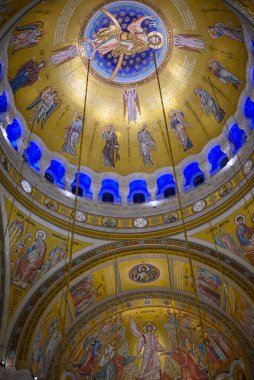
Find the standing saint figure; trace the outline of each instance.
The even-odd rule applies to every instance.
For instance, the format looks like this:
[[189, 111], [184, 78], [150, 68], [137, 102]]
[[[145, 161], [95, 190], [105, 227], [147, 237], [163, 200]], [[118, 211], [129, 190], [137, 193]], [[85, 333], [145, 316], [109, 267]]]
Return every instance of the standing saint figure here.
[[158, 353], [159, 352], [166, 354], [165, 350], [159, 342], [154, 332], [156, 328], [152, 323], [145, 324], [143, 328], [144, 332], [143, 334], [139, 331], [135, 322], [131, 317], [130, 320], [130, 325], [132, 333], [138, 338], [137, 349], [137, 355], [139, 358], [143, 349], [141, 368], [139, 373], [138, 380], [161, 380], [161, 365]]
[[147, 128], [148, 127], [146, 123], [142, 123], [141, 126], [141, 131], [139, 131], [138, 136], [138, 140], [140, 143], [140, 151], [142, 155], [143, 161], [145, 166], [153, 165], [153, 162], [151, 153], [151, 149], [156, 150], [156, 144]]
[[172, 129], [175, 133], [182, 147], [184, 152], [192, 148], [194, 146], [193, 145], [187, 133], [186, 128], [187, 127], [189, 127], [189, 123], [185, 122], [184, 120], [184, 116], [183, 112], [179, 111], [170, 111], [169, 116], [171, 120], [170, 124]]
[[242, 28], [240, 26], [236, 26], [235, 28], [232, 27], [232, 23], [228, 22], [227, 24], [223, 24], [222, 22], [218, 22], [208, 27], [208, 30], [212, 38], [216, 39], [217, 38], [221, 38], [219, 37], [225, 36], [237, 41], [244, 42], [244, 37]]
[[202, 109], [206, 112], [207, 116], [209, 116], [211, 112], [218, 123], [221, 123], [224, 118], [225, 114], [224, 110], [222, 109], [214, 99], [214, 98], [209, 95], [207, 91], [199, 87], [195, 91], [195, 92], [199, 99], [200, 100]]
[[176, 48], [191, 51], [200, 53], [203, 50], [205, 50], [205, 41], [199, 38], [197, 38], [201, 36], [197, 34], [178, 34], [174, 36], [174, 45]]
[[207, 66], [209, 71], [211, 71], [222, 83], [226, 85], [229, 83], [231, 83], [234, 88], [237, 89], [238, 89], [241, 83], [241, 81], [228, 70], [219, 62], [214, 59], [213, 59], [209, 61]]
[[123, 93], [124, 115], [125, 117], [126, 113], [126, 108], [128, 111], [128, 122], [134, 121], [135, 122], [136, 122], [137, 116], [137, 107], [140, 115], [141, 114], [139, 100], [138, 94], [136, 90], [137, 89], [131, 89], [125, 90]]
[[10, 81], [10, 85], [15, 96], [16, 93], [20, 88], [33, 85], [39, 78], [40, 71], [46, 67], [46, 62], [42, 61], [39, 63], [32, 59], [22, 65], [18, 70], [14, 78]]
[[115, 168], [115, 162], [121, 159], [120, 158], [118, 151], [120, 147], [119, 142], [118, 144], [117, 136], [115, 132], [116, 128], [113, 124], [106, 126], [102, 134], [102, 138], [106, 141], [106, 144], [103, 149], [102, 154], [102, 158], [103, 166], [106, 167]]
[[71, 155], [75, 158], [77, 157], [76, 148], [76, 147], [78, 143], [80, 134], [82, 130], [83, 120], [83, 118], [81, 114], [75, 114], [72, 121], [72, 125], [65, 128], [66, 133], [65, 133], [64, 137], [65, 141], [63, 145], [62, 146], [61, 151]]

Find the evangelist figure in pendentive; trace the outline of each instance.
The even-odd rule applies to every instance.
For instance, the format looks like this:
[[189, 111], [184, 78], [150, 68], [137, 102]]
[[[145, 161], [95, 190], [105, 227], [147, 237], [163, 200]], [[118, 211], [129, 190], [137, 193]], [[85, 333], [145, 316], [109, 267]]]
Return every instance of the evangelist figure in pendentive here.
[[143, 159], [144, 165], [148, 166], [153, 164], [151, 149], [156, 150], [156, 144], [152, 137], [150, 133], [147, 129], [148, 127], [146, 123], [142, 123], [141, 125], [141, 129], [138, 134], [138, 140], [140, 143], [140, 151]]
[[13, 50], [12, 54], [13, 54], [23, 49], [28, 48], [34, 46], [38, 44], [40, 37], [41, 39], [44, 34], [44, 30], [39, 30], [39, 28], [43, 27], [44, 23], [39, 21], [37, 22], [32, 23], [34, 24], [23, 25], [25, 26], [16, 27], [16, 30], [22, 33], [20, 33], [11, 37], [9, 43], [9, 48], [13, 48]]
[[35, 278], [37, 273], [42, 267], [44, 260], [47, 248], [45, 242], [46, 236], [46, 232], [43, 230], [38, 230], [35, 236], [35, 240], [32, 244], [27, 247], [26, 252], [22, 252], [16, 264], [16, 268], [14, 269], [13, 276], [13, 283], [19, 287], [24, 288], [33, 282]]
[[170, 111], [169, 115], [170, 119], [170, 124], [172, 129], [176, 135], [182, 147], [184, 152], [192, 148], [194, 146], [193, 145], [187, 133], [186, 128], [187, 127], [189, 127], [189, 123], [185, 122], [184, 120], [184, 116], [183, 112], [179, 111]]
[[135, 122], [136, 122], [137, 116], [137, 108], [139, 112], [139, 114], [141, 113], [140, 108], [139, 99], [138, 94], [136, 89], [132, 88], [131, 89], [125, 90], [123, 93], [124, 114], [125, 117], [126, 113], [126, 109], [127, 109], [128, 115], [128, 122], [134, 121]]
[[225, 114], [224, 110], [218, 104], [213, 97], [211, 97], [207, 91], [199, 87], [195, 91], [195, 92], [199, 99], [201, 104], [202, 109], [204, 110], [208, 117], [209, 116], [211, 112], [218, 123], [221, 123], [224, 118]]
[[160, 359], [158, 353], [162, 353], [166, 354], [165, 350], [159, 342], [158, 339], [154, 333], [156, 329], [152, 323], [148, 323], [143, 326], [144, 333], [141, 333], [138, 329], [135, 321], [130, 317], [130, 324], [132, 332], [138, 339], [137, 348], [137, 355], [139, 357], [142, 351], [142, 359], [141, 368], [139, 373], [138, 380], [161, 380], [161, 366]]
[[75, 158], [77, 157], [76, 149], [82, 129], [83, 122], [83, 118], [81, 114], [75, 114], [72, 121], [72, 125], [65, 128], [66, 133], [65, 133], [64, 137], [65, 141], [61, 148], [62, 152], [64, 152], [71, 155]]
[[97, 51], [102, 56], [110, 52], [114, 57], [118, 57], [123, 54], [126, 55], [133, 55], [145, 51], [150, 47], [157, 49], [163, 46], [164, 41], [163, 37], [159, 32], [153, 31], [148, 34], [145, 31], [142, 27], [142, 22], [148, 19], [154, 19], [150, 16], [142, 16], [127, 26], [128, 32], [122, 30], [117, 20], [108, 12], [104, 9], [101, 10], [113, 20], [114, 20], [114, 24], [107, 27], [99, 29], [97, 33], [94, 34], [93, 39], [85, 38], [85, 42], [91, 43], [93, 47], [93, 51], [90, 57], [92, 61]]
[[244, 215], [237, 215], [235, 218], [235, 222], [237, 225], [236, 231], [236, 235], [238, 239], [240, 244], [246, 255], [246, 259], [250, 261], [253, 266], [254, 264], [254, 227], [250, 227], [246, 225], [246, 219]]
[[108, 125], [104, 130], [102, 134], [102, 138], [106, 141], [106, 144], [103, 149], [102, 154], [102, 158], [103, 166], [105, 167], [109, 167], [114, 169], [116, 161], [120, 160], [120, 157], [118, 152], [120, 147], [119, 142], [118, 144], [117, 136], [115, 132], [116, 128], [114, 125]]
[[209, 71], [211, 71], [222, 83], [226, 85], [229, 83], [231, 83], [234, 88], [237, 89], [238, 89], [241, 83], [241, 81], [234, 75], [228, 70], [219, 62], [214, 59], [213, 59], [209, 61], [207, 66]]

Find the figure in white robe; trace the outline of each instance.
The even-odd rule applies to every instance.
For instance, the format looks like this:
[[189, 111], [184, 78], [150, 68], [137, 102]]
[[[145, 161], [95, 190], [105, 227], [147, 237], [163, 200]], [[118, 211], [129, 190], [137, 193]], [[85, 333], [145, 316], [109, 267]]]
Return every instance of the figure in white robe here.
[[57, 66], [59, 66], [79, 56], [78, 48], [74, 45], [70, 45], [68, 46], [57, 49], [54, 50], [55, 54], [53, 54], [50, 58], [51, 63]]
[[136, 122], [137, 116], [137, 108], [139, 112], [139, 114], [141, 114], [139, 100], [138, 94], [136, 90], [137, 89], [131, 89], [125, 90], [123, 93], [124, 115], [125, 117], [126, 113], [126, 108], [128, 112], [128, 122], [130, 123], [132, 121]]
[[166, 354], [165, 350], [159, 342], [158, 339], [154, 333], [155, 327], [152, 323], [148, 323], [143, 327], [144, 332], [143, 334], [139, 331], [135, 322], [131, 317], [130, 320], [130, 326], [133, 334], [138, 338], [137, 351], [137, 355], [139, 357], [142, 351], [142, 359], [141, 368], [139, 373], [138, 380], [161, 380], [161, 366], [160, 359], [158, 353], [160, 352]]
[[205, 41], [197, 37], [200, 37], [200, 35], [192, 34], [178, 34], [174, 36], [174, 46], [179, 49], [187, 50], [195, 52], [199, 52], [203, 50], [205, 50]]

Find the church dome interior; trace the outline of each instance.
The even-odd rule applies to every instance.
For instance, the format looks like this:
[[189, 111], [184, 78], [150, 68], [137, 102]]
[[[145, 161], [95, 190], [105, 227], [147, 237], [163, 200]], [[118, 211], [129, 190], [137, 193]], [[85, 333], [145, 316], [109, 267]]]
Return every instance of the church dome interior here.
[[0, 380], [245, 380], [254, 380], [254, 196], [253, 191], [254, 131], [254, 4], [252, 0], [92, 0], [0, 0], [0, 327]]

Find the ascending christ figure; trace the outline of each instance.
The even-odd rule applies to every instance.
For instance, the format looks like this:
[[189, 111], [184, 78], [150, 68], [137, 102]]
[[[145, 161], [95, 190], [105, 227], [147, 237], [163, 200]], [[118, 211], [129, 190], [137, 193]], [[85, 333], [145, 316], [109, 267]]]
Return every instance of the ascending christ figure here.
[[157, 352], [166, 353], [164, 349], [159, 342], [158, 339], [154, 333], [156, 327], [151, 323], [147, 323], [143, 328], [144, 332], [143, 334], [139, 331], [135, 322], [131, 317], [130, 320], [130, 324], [132, 332], [138, 339], [137, 350], [137, 354], [139, 357], [143, 349], [142, 358], [142, 362], [140, 372], [137, 380], [161, 380], [161, 366], [159, 356]]
[[101, 57], [110, 52], [114, 57], [118, 57], [122, 54], [131, 55], [145, 51], [150, 47], [157, 49], [163, 46], [164, 40], [160, 32], [153, 31], [148, 34], [145, 32], [141, 25], [144, 20], [154, 18], [150, 16], [142, 16], [127, 26], [128, 32], [124, 32], [121, 28], [117, 20], [110, 13], [103, 9], [101, 10], [114, 20], [114, 25], [109, 25], [109, 27], [99, 29], [98, 32], [93, 35], [93, 39], [85, 38], [84, 41], [92, 44], [93, 48], [93, 51], [90, 57], [92, 61], [97, 51]]

